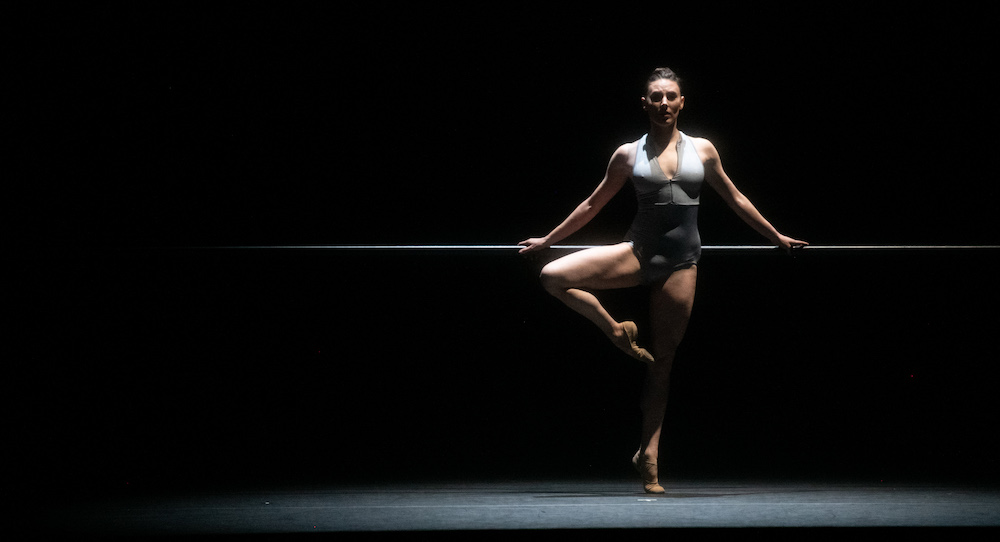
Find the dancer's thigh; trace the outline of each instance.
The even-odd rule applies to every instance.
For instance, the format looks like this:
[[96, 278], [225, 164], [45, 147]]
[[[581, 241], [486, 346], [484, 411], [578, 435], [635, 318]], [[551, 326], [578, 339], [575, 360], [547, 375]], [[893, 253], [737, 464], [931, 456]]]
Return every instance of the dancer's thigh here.
[[565, 256], [549, 263], [542, 271], [543, 280], [561, 287], [593, 289], [607, 289], [633, 287], [640, 284], [640, 265], [628, 242], [619, 244], [585, 249]]

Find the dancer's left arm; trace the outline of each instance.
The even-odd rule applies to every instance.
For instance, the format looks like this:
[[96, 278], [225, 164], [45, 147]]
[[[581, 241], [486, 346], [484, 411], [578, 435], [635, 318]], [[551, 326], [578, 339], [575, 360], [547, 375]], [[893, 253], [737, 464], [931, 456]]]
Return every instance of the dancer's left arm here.
[[712, 143], [705, 139], [697, 139], [697, 145], [698, 151], [704, 161], [705, 169], [705, 180], [723, 199], [727, 204], [739, 217], [756, 231], [784, 250], [789, 251], [794, 247], [807, 246], [807, 242], [791, 238], [778, 232], [762, 215], [748, 198], [739, 190], [724, 171], [718, 151]]

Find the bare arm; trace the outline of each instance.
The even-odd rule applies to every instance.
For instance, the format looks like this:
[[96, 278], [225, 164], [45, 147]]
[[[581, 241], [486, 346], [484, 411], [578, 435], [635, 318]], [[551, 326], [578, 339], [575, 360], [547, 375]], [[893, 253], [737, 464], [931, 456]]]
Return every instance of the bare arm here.
[[619, 192], [626, 182], [631, 172], [629, 161], [632, 144], [626, 144], [618, 148], [612, 156], [603, 180], [591, 195], [577, 206], [575, 210], [561, 223], [546, 236], [539, 238], [531, 238], [518, 243], [524, 247], [518, 253], [525, 253], [546, 248], [562, 240], [576, 232], [593, 219], [606, 204]]
[[749, 199], [739, 191], [723, 169], [718, 151], [713, 144], [701, 138], [698, 142], [698, 149], [705, 162], [705, 180], [723, 199], [727, 204], [739, 217], [756, 231], [776, 245], [787, 251], [794, 247], [806, 246], [808, 243], [788, 237], [778, 232], [761, 214]]

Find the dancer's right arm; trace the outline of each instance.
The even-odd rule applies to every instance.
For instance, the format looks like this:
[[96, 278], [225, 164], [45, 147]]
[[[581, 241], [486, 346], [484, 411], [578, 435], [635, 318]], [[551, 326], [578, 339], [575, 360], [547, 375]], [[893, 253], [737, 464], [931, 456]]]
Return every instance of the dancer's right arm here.
[[590, 196], [576, 207], [571, 214], [545, 237], [528, 239], [518, 243], [524, 247], [518, 253], [524, 253], [547, 248], [571, 235], [580, 229], [596, 216], [601, 209], [621, 190], [631, 174], [631, 149], [635, 143], [623, 145], [616, 150], [609, 163], [604, 179]]

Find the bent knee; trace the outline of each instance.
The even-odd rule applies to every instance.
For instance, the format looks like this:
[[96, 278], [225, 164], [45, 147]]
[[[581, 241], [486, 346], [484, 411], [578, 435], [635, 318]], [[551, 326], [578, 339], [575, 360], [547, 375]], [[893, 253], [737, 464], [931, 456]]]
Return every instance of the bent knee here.
[[568, 288], [566, 276], [557, 266], [550, 263], [543, 268], [540, 273], [539, 279], [543, 288], [550, 293], [555, 294]]

